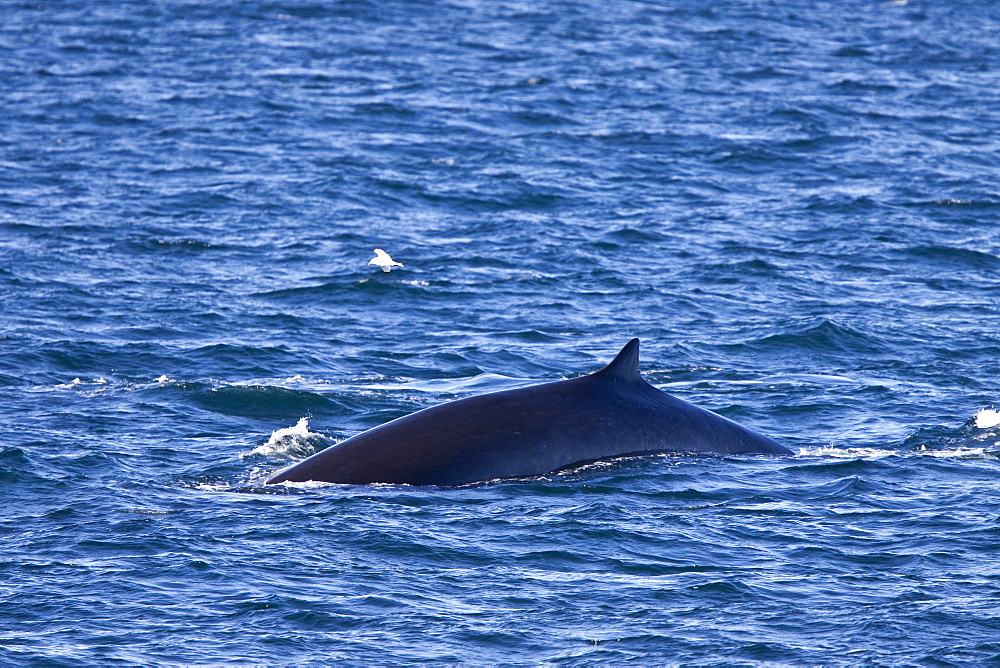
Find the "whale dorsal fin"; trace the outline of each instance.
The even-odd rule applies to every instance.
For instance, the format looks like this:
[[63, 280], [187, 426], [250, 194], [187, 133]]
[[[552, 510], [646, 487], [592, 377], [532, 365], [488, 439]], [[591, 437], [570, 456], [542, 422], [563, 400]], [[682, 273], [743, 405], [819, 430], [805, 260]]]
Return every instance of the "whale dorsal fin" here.
[[640, 379], [638, 362], [639, 338], [632, 338], [622, 349], [618, 354], [607, 366], [594, 374], [617, 379], [630, 381]]

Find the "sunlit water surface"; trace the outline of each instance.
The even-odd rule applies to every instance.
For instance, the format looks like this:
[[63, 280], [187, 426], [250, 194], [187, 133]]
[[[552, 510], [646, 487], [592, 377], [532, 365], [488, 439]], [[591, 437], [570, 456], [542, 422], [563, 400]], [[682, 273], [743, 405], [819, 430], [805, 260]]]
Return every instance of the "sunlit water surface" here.
[[[0, 12], [0, 658], [4, 665], [433, 663], [950, 664], [1000, 662], [1000, 317], [999, 9], [990, 3], [907, 1], [817, 4], [762, 2], [187, 2], [8, 2]], [[591, 373], [634, 337], [640, 337], [643, 376], [657, 387], [746, 424], [794, 449], [794, 458], [659, 456], [603, 462], [555, 475], [453, 489], [262, 484], [277, 470], [365, 429], [445, 400]], [[366, 264], [377, 246], [405, 265], [388, 274]]]

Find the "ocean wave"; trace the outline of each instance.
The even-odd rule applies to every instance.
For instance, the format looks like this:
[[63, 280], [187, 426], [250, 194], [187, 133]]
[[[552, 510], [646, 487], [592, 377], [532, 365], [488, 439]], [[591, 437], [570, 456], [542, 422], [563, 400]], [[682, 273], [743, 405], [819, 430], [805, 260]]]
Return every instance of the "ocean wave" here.
[[294, 426], [282, 428], [273, 431], [267, 442], [256, 447], [242, 457], [247, 457], [255, 455], [278, 456], [297, 458], [303, 458], [321, 450], [330, 445], [330, 440], [321, 433], [310, 431], [308, 427], [309, 419], [303, 416]]

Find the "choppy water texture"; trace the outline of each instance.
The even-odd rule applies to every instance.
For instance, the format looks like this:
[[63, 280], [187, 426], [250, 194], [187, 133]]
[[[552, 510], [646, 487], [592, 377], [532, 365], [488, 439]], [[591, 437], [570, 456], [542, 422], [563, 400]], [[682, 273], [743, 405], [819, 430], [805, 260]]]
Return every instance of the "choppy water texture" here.
[[[924, 1], [815, 3], [741, 2], [159, 2], [3, 3], [0, 14], [0, 620], [2, 664], [227, 663], [635, 663], [948, 664], [1000, 661], [1000, 428], [987, 412], [1000, 398], [1000, 192], [1000, 8], [994, 3]], [[658, 387], [746, 424], [796, 450], [795, 458], [651, 457], [604, 463], [557, 475], [454, 489], [309, 484], [263, 487], [266, 476], [353, 433], [447, 399], [593, 372], [633, 336], [642, 338], [642, 372]], [[366, 264], [377, 246], [406, 266], [387, 274]]]

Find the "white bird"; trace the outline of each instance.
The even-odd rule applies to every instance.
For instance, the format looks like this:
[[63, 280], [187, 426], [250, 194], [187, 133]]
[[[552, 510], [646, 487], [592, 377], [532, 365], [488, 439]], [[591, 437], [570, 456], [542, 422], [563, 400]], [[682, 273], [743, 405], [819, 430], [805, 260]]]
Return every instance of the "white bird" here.
[[383, 272], [391, 272], [391, 267], [396, 266], [401, 267], [404, 265], [395, 261], [382, 249], [376, 248], [374, 250], [376, 257], [371, 259], [368, 264], [371, 265], [375, 265], [381, 268]]

